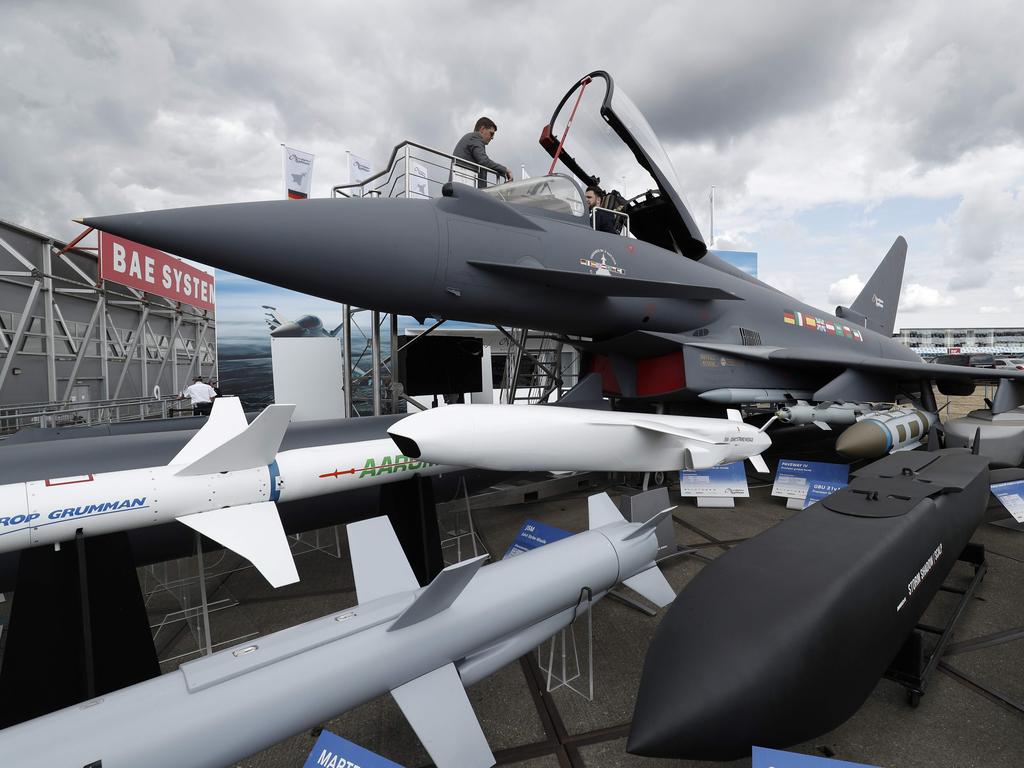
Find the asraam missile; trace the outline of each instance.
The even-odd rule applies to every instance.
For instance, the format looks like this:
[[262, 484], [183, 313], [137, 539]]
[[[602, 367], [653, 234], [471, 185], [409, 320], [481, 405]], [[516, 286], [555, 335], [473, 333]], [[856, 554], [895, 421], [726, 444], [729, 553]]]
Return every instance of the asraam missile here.
[[656, 525], [672, 511], [667, 509], [643, 524], [627, 523], [606, 494], [589, 498], [589, 530], [510, 559], [482, 567], [484, 556], [446, 568], [427, 587], [420, 589], [387, 518], [374, 518], [347, 526], [359, 605], [182, 665], [177, 671], [0, 731], [0, 751], [7, 765], [100, 766], [104, 768], [219, 768], [390, 691], [438, 768], [483, 768], [495, 762], [463, 688], [491, 674], [568, 625], [588, 606], [587, 595], [596, 600], [621, 581], [660, 607], [671, 602], [675, 594], [654, 563], [657, 550]]
[[[432, 475], [449, 469], [401, 456], [391, 439], [314, 446], [278, 452], [294, 406], [273, 404], [248, 425], [237, 397], [216, 398], [210, 418], [167, 465], [0, 485], [0, 552], [73, 540], [79, 531], [88, 536], [149, 526], [177, 520], [250, 560], [274, 587], [299, 580], [278, 512], [276, 503], [335, 493], [359, 486], [399, 479], [406, 470]], [[386, 464], [364, 459], [369, 455], [386, 456]]]
[[989, 494], [988, 459], [954, 448], [931, 452], [904, 452], [890, 455], [856, 472], [850, 485], [732, 549], [707, 566], [682, 591], [655, 632], [646, 657], [627, 748], [634, 754], [695, 760], [730, 760], [750, 755], [751, 746], [786, 747], [818, 736], [840, 725], [858, 710], [904, 643], [984, 516]]
[[707, 468], [748, 458], [759, 472], [768, 473], [768, 468], [759, 454], [772, 444], [764, 431], [743, 422], [738, 411], [729, 410], [729, 419], [674, 416], [546, 406], [477, 404], [448, 406], [412, 414], [391, 426], [388, 431], [404, 455], [444, 464], [458, 463], [502, 471], [669, 471]]
[[927, 438], [929, 430], [938, 420], [936, 414], [908, 406], [902, 406], [887, 410], [868, 413], [843, 432], [836, 441], [836, 451], [846, 457], [873, 459], [895, 451], [911, 450], [921, 445]]

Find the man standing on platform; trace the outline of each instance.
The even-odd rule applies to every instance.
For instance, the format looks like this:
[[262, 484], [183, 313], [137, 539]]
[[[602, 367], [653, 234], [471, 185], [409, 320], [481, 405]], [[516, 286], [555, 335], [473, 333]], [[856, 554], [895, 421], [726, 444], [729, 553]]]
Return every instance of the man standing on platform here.
[[479, 189], [486, 187], [486, 169], [492, 170], [500, 176], [504, 176], [507, 181], [512, 181], [511, 172], [507, 167], [490, 159], [487, 154], [486, 147], [494, 137], [497, 130], [496, 124], [489, 117], [480, 117], [476, 123], [474, 130], [466, 134], [459, 140], [452, 153], [455, 158], [475, 164], [471, 166], [456, 162], [453, 168], [453, 181], [472, 185], [474, 178]]
[[183, 391], [182, 396], [190, 397], [193, 408], [194, 415], [202, 415], [207, 416], [211, 413], [213, 398], [217, 397], [217, 392], [209, 385], [203, 382], [202, 378], [197, 376], [194, 380], [193, 384], [189, 386]]

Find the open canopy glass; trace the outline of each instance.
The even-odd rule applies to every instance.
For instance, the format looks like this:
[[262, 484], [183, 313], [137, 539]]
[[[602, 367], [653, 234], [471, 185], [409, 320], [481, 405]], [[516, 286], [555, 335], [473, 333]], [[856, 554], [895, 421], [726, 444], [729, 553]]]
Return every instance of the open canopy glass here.
[[686, 205], [676, 173], [668, 156], [647, 120], [629, 97], [615, 85], [610, 75], [603, 71], [595, 71], [575, 83], [562, 99], [541, 135], [540, 143], [553, 158], [552, 169], [560, 162], [584, 184], [600, 186], [604, 192], [615, 190], [630, 198], [625, 209], [630, 217], [631, 232], [638, 238], [696, 259], [703, 257], [707, 250], [703, 238]]

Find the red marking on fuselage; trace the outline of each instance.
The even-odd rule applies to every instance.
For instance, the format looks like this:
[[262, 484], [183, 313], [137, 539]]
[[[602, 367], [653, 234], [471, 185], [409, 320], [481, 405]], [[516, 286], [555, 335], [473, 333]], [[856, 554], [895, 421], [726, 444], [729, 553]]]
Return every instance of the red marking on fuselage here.
[[320, 474], [318, 477], [322, 479], [325, 478], [340, 477], [338, 476], [350, 474], [353, 475], [357, 472], [356, 468], [351, 468], [346, 470], [336, 470], [330, 473]]
[[86, 483], [94, 481], [94, 476], [90, 474], [85, 476], [74, 479], [62, 478], [45, 480], [45, 487], [53, 487], [74, 484]]

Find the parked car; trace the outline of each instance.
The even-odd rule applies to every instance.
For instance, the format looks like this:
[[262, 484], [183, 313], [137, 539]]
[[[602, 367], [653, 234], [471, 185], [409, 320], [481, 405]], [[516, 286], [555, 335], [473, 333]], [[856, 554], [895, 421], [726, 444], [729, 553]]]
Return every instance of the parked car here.
[[1016, 358], [1002, 357], [994, 359], [994, 368], [1010, 368], [1018, 370], [1024, 370], [1024, 358]]
[[982, 368], [996, 368], [995, 359], [991, 354], [977, 353], [960, 353], [943, 355], [933, 358], [930, 362], [938, 364], [968, 366]]

